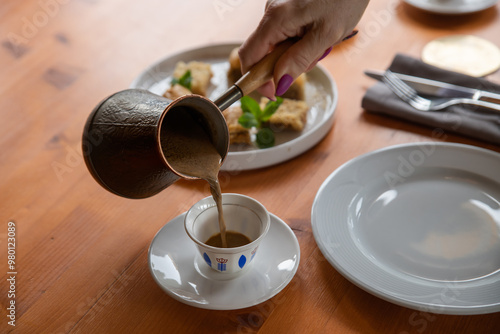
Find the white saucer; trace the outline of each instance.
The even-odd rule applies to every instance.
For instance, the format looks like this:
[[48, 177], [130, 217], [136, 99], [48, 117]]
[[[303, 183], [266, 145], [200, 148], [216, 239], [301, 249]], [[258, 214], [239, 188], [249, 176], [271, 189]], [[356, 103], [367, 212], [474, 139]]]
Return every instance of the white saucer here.
[[291, 281], [297, 270], [300, 259], [300, 250], [298, 242], [293, 232], [288, 225], [276, 216], [271, 213], [271, 225], [267, 235], [261, 244], [254, 260], [254, 264], [248, 271], [235, 278], [229, 278], [207, 267], [203, 262], [195, 246], [186, 233], [184, 227], [184, 213], [169, 222], [158, 231], [151, 244], [149, 250], [148, 259], [150, 271], [157, 284], [171, 297], [183, 303], [200, 308], [220, 310], [228, 310], [246, 308], [263, 302], [271, 298], [282, 290]]

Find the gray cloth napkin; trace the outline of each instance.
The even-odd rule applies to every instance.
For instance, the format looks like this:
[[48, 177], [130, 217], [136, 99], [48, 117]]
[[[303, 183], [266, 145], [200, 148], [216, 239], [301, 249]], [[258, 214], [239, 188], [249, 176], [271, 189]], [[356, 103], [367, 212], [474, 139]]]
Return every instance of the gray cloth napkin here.
[[[440, 112], [420, 111], [412, 107], [392, 93], [382, 82], [378, 82], [368, 90], [362, 100], [362, 107], [368, 112], [385, 114], [428, 126], [434, 128], [437, 134], [444, 134], [449, 131], [496, 144], [500, 144], [500, 114], [480, 107], [459, 105], [449, 107]], [[454, 72], [445, 70], [426, 64], [419, 60], [402, 54], [397, 54], [389, 68], [393, 72], [416, 76], [446, 82], [457, 85], [500, 93], [500, 86], [481, 78], [477, 78]]]

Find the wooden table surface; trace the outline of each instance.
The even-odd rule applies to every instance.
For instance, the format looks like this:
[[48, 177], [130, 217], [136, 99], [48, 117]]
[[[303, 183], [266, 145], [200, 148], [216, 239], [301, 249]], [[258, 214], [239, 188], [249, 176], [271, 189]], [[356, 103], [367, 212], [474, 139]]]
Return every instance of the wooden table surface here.
[[[477, 14], [458, 17], [443, 17], [424, 13], [396, 0], [372, 0], [359, 26], [360, 35], [338, 47], [322, 62], [338, 84], [339, 101], [333, 128], [323, 140], [309, 151], [292, 160], [273, 167], [238, 173], [221, 173], [222, 191], [245, 194], [257, 199], [292, 228], [300, 244], [301, 255], [299, 269], [290, 284], [274, 298], [252, 307], [229, 311], [202, 310], [176, 301], [163, 292], [152, 278], [148, 268], [147, 251], [155, 233], [171, 219], [186, 211], [193, 203], [209, 195], [203, 182], [179, 181], [156, 196], [141, 200], [130, 200], [113, 195], [99, 186], [90, 175], [83, 160], [80, 146], [83, 126], [91, 110], [102, 98], [127, 87], [138, 74], [152, 63], [172, 53], [209, 44], [243, 41], [257, 24], [263, 11], [264, 1], [237, 0], [143, 1], [56, 0], [24, 1], [5, 0], [0, 6], [0, 114], [0, 207], [2, 267], [0, 332], [27, 333], [445, 333], [500, 333], [500, 314], [464, 316], [440, 315], [398, 306], [380, 299], [357, 287], [337, 272], [325, 259], [316, 245], [311, 228], [311, 207], [317, 190], [328, 175], [345, 162], [364, 153], [397, 144], [426, 141], [466, 143], [500, 152], [500, 147], [450, 133], [436, 137], [430, 128], [387, 117], [365, 113], [361, 106], [362, 95], [373, 82], [362, 74], [364, 69], [385, 69], [397, 51], [418, 57], [424, 45], [434, 38], [457, 33], [474, 34], [500, 45], [499, 5]], [[7, 239], [15, 233], [15, 264], [9, 269]], [[498, 72], [488, 77], [500, 83]], [[13, 300], [15, 311], [7, 310]]]

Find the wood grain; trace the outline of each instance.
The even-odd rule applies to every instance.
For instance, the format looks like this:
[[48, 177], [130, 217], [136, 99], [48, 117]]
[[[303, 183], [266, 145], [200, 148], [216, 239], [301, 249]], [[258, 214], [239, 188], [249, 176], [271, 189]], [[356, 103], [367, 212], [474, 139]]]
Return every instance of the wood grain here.
[[[464, 33], [483, 37], [499, 45], [499, 6], [472, 15], [443, 17], [422, 12], [399, 1], [372, 0], [359, 26], [359, 35], [341, 44], [321, 62], [336, 80], [339, 92], [339, 103], [333, 128], [325, 138], [311, 150], [288, 162], [260, 170], [221, 174], [222, 191], [242, 193], [257, 199], [292, 228], [300, 244], [301, 260], [297, 275], [282, 292], [266, 302], [246, 309], [222, 312], [194, 308], [173, 300], [157, 286], [148, 270], [147, 251], [154, 234], [167, 222], [188, 209], [193, 203], [209, 194], [207, 186], [200, 181], [180, 181], [154, 197], [142, 200], [130, 200], [114, 196], [98, 186], [86, 169], [80, 148], [83, 125], [92, 108], [105, 96], [126, 88], [139, 73], [153, 62], [175, 52], [214, 43], [243, 41], [256, 26], [263, 12], [264, 1], [191, 0], [182, 2], [165, 0], [119, 1], [75, 0], [8, 1], [0, 4], [0, 114], [0, 214], [2, 257], [0, 268], [2, 279], [0, 332], [25, 333], [428, 333], [499, 333], [500, 314], [469, 316], [441, 315], [404, 308], [375, 297], [354, 285], [336, 271], [323, 256], [316, 245], [311, 228], [311, 208], [316, 192], [326, 177], [343, 163], [366, 152], [396, 144], [425, 141], [443, 141], [470, 144], [500, 152], [500, 147], [451, 133], [436, 137], [430, 128], [387, 117], [365, 113], [361, 108], [361, 98], [373, 82], [361, 74], [365, 68], [382, 69], [388, 66], [395, 53], [399, 52], [418, 57], [423, 46], [432, 39], [446, 35]], [[5, 288], [8, 270], [6, 260], [7, 224], [14, 220], [17, 230], [16, 327], [8, 326], [6, 312], [9, 301]], [[500, 83], [500, 75], [498, 71], [487, 78]]]

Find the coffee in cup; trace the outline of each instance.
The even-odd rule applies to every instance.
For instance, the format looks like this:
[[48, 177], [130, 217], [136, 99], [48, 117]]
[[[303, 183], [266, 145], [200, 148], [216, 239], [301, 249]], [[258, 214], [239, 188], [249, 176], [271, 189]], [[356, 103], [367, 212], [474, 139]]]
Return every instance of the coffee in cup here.
[[217, 205], [212, 197], [206, 197], [192, 206], [185, 215], [185, 229], [188, 235], [196, 245], [203, 260], [210, 268], [221, 273], [237, 275], [246, 271], [251, 267], [259, 246], [269, 230], [270, 222], [269, 214], [263, 205], [250, 197], [238, 194], [222, 194], [222, 202], [227, 230], [225, 235], [237, 235], [238, 240], [247, 238], [250, 242], [243, 245], [223, 248], [207, 244], [207, 241], [219, 233]]

